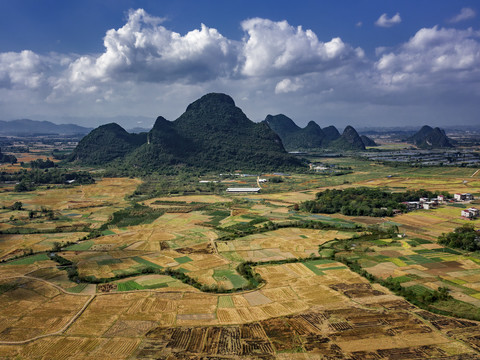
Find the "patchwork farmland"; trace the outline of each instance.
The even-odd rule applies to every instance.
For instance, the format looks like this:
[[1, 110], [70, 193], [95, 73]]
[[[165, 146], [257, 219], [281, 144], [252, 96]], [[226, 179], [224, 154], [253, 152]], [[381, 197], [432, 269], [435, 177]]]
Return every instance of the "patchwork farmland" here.
[[[467, 170], [451, 168], [435, 172], [430, 169], [399, 170], [369, 163], [348, 163], [349, 159], [334, 159], [339, 164], [352, 166], [353, 172], [342, 176], [318, 177], [308, 174], [290, 175], [282, 183], [265, 185], [265, 191], [257, 194], [185, 194], [144, 198], [131, 197], [141, 180], [122, 178], [104, 178], [93, 184], [64, 189], [42, 188], [26, 193], [4, 192], [1, 197], [5, 207], [0, 213], [0, 359], [170, 359], [183, 358], [228, 359], [236, 358], [289, 359], [473, 359], [480, 358], [480, 260], [478, 254], [445, 247], [437, 243], [438, 236], [466, 223], [478, 226], [479, 222], [461, 219], [459, 205], [445, 204], [436, 209], [415, 211], [390, 218], [352, 217], [336, 214], [311, 214], [295, 210], [295, 204], [315, 198], [315, 193], [324, 189], [360, 186], [384, 187], [393, 190], [426, 188], [432, 190], [480, 194], [480, 184], [474, 180], [464, 181]], [[408, 301], [379, 283], [381, 279], [395, 282], [421, 296], [445, 286], [452, 297], [449, 301], [437, 301], [428, 309]], [[402, 237], [392, 236], [369, 239], [372, 224], [383, 230], [395, 225]], [[41, 217], [29, 218], [28, 210], [41, 210], [42, 206], [53, 210], [56, 218]], [[12, 211], [8, 208], [16, 201], [21, 201], [25, 210]], [[136, 223], [127, 223], [117, 214], [130, 214]], [[361, 271], [356, 273], [348, 261], [357, 263]], [[457, 317], [449, 316], [454, 305]], [[367, 281], [366, 273], [378, 280]]]

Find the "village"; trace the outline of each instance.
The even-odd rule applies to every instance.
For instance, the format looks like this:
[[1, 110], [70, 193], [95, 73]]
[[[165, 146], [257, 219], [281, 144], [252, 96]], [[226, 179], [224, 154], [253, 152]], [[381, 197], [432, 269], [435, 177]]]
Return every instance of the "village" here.
[[[444, 195], [439, 195], [435, 198], [421, 198], [417, 201], [402, 202], [406, 206], [408, 211], [411, 211], [421, 209], [429, 210], [437, 207], [437, 206], [446, 202], [469, 202], [474, 200], [474, 196], [469, 193], [455, 193], [452, 199], [446, 199]], [[462, 209], [460, 214], [463, 219], [473, 220], [477, 218], [480, 214], [480, 210], [474, 207], [471, 207], [467, 209]], [[399, 214], [401, 213], [398, 209], [393, 214]]]

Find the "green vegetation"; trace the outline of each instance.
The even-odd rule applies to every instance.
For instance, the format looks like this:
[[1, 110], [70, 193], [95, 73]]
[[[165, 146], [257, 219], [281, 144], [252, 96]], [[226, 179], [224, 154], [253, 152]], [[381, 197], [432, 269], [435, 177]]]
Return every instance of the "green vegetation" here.
[[99, 127], [95, 129], [82, 139], [71, 155], [66, 159], [69, 161], [76, 161], [92, 165], [104, 165], [109, 162], [122, 157], [147, 141], [146, 134], [130, 134], [117, 124], [111, 123]]
[[29, 171], [25, 170], [16, 173], [0, 172], [0, 182], [11, 181], [18, 181], [14, 189], [16, 192], [33, 191], [37, 185], [46, 184], [66, 184], [67, 182], [73, 185], [88, 184], [94, 183], [94, 180], [91, 174], [85, 171], [71, 172], [65, 169], [56, 168], [42, 169], [35, 168]]
[[42, 261], [49, 260], [49, 256], [45, 253], [41, 253], [33, 255], [17, 259], [9, 262], [10, 265], [30, 265], [38, 261]]
[[452, 232], [445, 234], [441, 235], [438, 240], [439, 243], [450, 247], [458, 248], [469, 251], [476, 251], [480, 250], [480, 233], [475, 230], [475, 226], [472, 224], [465, 224], [464, 226], [458, 227]]
[[11, 155], [3, 154], [0, 148], [0, 163], [8, 163], [13, 164], [17, 162], [17, 158], [13, 155]]
[[442, 148], [446, 148], [453, 147], [449, 139], [446, 135], [445, 131], [437, 127], [435, 128], [425, 125], [419, 131], [406, 140], [411, 143], [412, 143], [418, 147], [425, 149]]
[[43, 169], [52, 168], [56, 166], [54, 162], [51, 160], [47, 158], [46, 160], [40, 159], [34, 160], [30, 162], [30, 167], [33, 169]]
[[286, 153], [276, 134], [264, 123], [255, 123], [249, 120], [228, 95], [222, 94], [208, 94], [188, 106], [184, 114], [172, 123], [161, 117], [157, 118], [154, 126], [148, 134], [129, 134], [117, 124], [104, 125], [94, 130], [82, 140], [72, 154], [69, 160], [92, 165], [105, 165], [110, 163], [109, 174], [147, 174], [153, 171], [174, 174], [181, 172], [187, 167], [191, 170], [204, 172], [209, 170], [232, 171], [238, 169], [268, 171], [298, 169], [302, 164], [293, 156]]
[[103, 231], [107, 230], [109, 226], [123, 227], [132, 226], [143, 224], [148, 224], [154, 221], [160, 216], [164, 214], [164, 210], [154, 209], [147, 206], [141, 205], [136, 203], [131, 206], [125, 209], [115, 212], [112, 216], [109, 222], [103, 225], [99, 230]]
[[417, 201], [421, 197], [432, 198], [440, 194], [424, 190], [409, 190], [405, 192], [398, 192], [394, 193], [374, 188], [362, 187], [356, 188], [348, 188], [344, 190], [328, 189], [322, 192], [316, 193], [316, 200], [303, 202], [299, 207], [303, 210], [315, 213], [340, 213], [344, 215], [359, 216], [372, 216], [376, 217], [393, 216], [393, 209], [405, 211], [407, 207], [401, 202], [408, 201]]
[[163, 267], [159, 265], [142, 258], [137, 256], [136, 256], [131, 259], [137, 262], [137, 263], [145, 265], [145, 266], [154, 268], [159, 269], [163, 269]]

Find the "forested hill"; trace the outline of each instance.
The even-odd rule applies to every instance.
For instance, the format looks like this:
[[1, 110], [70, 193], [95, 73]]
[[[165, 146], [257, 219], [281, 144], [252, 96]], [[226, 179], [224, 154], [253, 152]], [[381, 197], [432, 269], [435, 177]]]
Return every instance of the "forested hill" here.
[[244, 170], [266, 171], [295, 169], [302, 166], [299, 160], [286, 152], [278, 135], [264, 123], [255, 123], [248, 119], [241, 109], [235, 106], [233, 99], [226, 94], [212, 93], [206, 95], [189, 105], [184, 113], [176, 120], [172, 122], [161, 117], [157, 118], [155, 125], [148, 133], [130, 134], [116, 124], [110, 124], [99, 127], [83, 138], [72, 154], [70, 160], [85, 164], [102, 165], [115, 161], [117, 165], [146, 171], [165, 170], [188, 167], [199, 170], [216, 170], [227, 171], [239, 169]]
[[426, 149], [439, 148], [446, 148], [453, 147], [451, 140], [447, 136], [444, 130], [437, 127], [433, 128], [425, 124], [419, 131], [406, 140], [420, 148]]
[[264, 122], [279, 135], [286, 149], [290, 151], [297, 150], [304, 150], [325, 148], [347, 150], [364, 150], [366, 146], [376, 146], [375, 141], [365, 136], [361, 138], [353, 127], [347, 126], [342, 134], [333, 126], [329, 126], [323, 129], [313, 121], [310, 121], [306, 127], [302, 128], [296, 125], [293, 120], [282, 114], [276, 115], [267, 115]]

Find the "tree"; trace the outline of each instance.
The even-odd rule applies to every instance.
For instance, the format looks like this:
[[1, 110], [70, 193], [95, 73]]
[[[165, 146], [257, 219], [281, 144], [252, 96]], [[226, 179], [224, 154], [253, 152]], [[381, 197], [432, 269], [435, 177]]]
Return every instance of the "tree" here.
[[52, 251], [55, 252], [61, 251], [62, 247], [63, 244], [57, 241], [56, 240], [53, 244]]
[[11, 209], [15, 211], [23, 210], [23, 206], [22, 202], [18, 201], [16, 202], [12, 205]]

